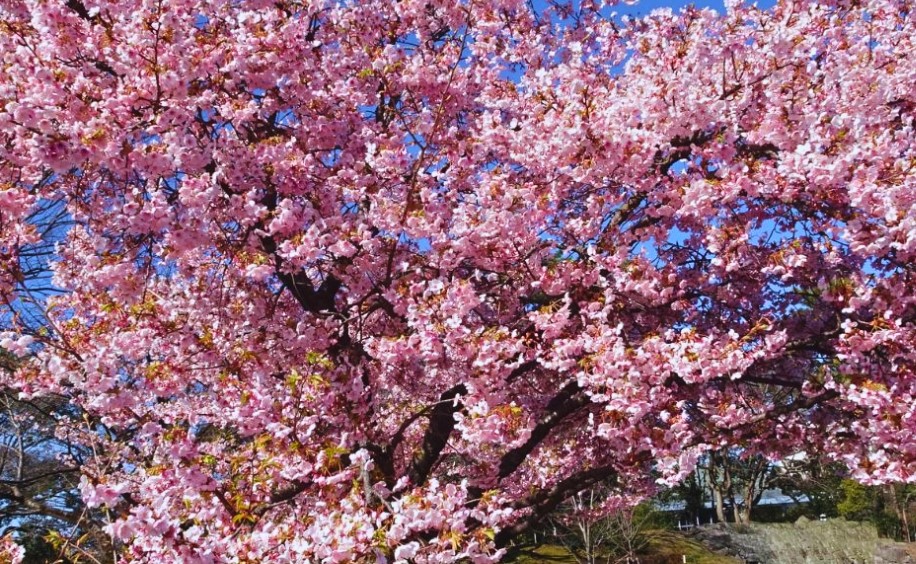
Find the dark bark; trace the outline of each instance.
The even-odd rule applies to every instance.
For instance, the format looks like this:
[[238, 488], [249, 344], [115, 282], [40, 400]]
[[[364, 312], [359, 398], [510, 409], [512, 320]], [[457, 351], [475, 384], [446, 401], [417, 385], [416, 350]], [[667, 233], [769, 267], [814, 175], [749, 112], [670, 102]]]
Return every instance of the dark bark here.
[[576, 382], [570, 382], [548, 403], [545, 415], [533, 429], [527, 441], [521, 445], [507, 452], [500, 461], [498, 477], [503, 479], [510, 475], [523, 463], [526, 458], [547, 436], [553, 429], [569, 415], [590, 402], [589, 397], [585, 394]]
[[505, 547], [511, 540], [524, 533], [540, 522], [552, 512], [564, 501], [570, 496], [599, 482], [616, 482], [616, 473], [612, 466], [608, 465], [584, 470], [572, 475], [561, 481], [551, 488], [539, 490], [516, 503], [515, 507], [519, 509], [530, 508], [530, 512], [511, 525], [500, 530], [495, 537], [495, 543], [497, 547]]
[[430, 421], [423, 438], [421, 450], [413, 459], [408, 474], [412, 484], [418, 485], [425, 483], [431, 471], [439, 460], [441, 453], [454, 429], [456, 423], [454, 415], [463, 407], [457, 397], [468, 393], [465, 384], [459, 384], [440, 394], [439, 400], [431, 412], [429, 417]]

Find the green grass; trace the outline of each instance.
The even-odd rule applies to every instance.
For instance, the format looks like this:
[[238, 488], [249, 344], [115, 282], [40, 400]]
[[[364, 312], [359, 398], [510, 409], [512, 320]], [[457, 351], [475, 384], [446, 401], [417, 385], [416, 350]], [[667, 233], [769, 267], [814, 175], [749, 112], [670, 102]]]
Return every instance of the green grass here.
[[[648, 553], [640, 556], [640, 564], [682, 564], [682, 555], [686, 555], [688, 564], [739, 564], [738, 560], [711, 552], [700, 543], [677, 532], [664, 530], [656, 530], [648, 532], [650, 539]], [[577, 562], [565, 547], [549, 544], [542, 544], [535, 547], [525, 547], [517, 554], [504, 561], [517, 564], [534, 564], [538, 563], [573, 564]]]
[[523, 547], [519, 553], [506, 559], [505, 562], [509, 562], [518, 564], [553, 563], [563, 564], [576, 563], [575, 559], [566, 548], [558, 545], [542, 544], [535, 547]]
[[686, 555], [688, 564], [739, 564], [739, 560], [712, 552], [702, 544], [695, 540], [673, 531], [658, 530], [652, 532], [650, 540], [650, 550], [644, 563], [642, 558], [641, 564], [678, 564], [682, 562], [682, 556]]

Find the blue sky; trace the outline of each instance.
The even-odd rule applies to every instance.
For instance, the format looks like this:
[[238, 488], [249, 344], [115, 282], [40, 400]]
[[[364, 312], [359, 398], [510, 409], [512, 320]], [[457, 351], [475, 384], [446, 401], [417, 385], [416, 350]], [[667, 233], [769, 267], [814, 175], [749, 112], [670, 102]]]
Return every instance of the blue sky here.
[[[685, 6], [692, 4], [703, 7], [713, 8], [721, 13], [724, 12], [724, 0], [642, 0], [633, 5], [621, 3], [613, 10], [622, 15], [629, 15], [636, 16], [645, 15], [654, 9], [667, 7], [677, 10]], [[762, 7], [772, 7], [776, 2], [776, 0], [758, 0], [756, 3]], [[539, 9], [547, 3], [543, 0], [534, 0], [535, 7]]]
[[721, 12], [724, 11], [724, 4], [722, 0], [700, 0], [696, 1], [682, 0], [643, 0], [633, 5], [621, 4], [614, 9], [619, 13], [637, 16], [646, 14], [650, 11], [657, 8], [669, 7], [675, 10], [688, 5], [693, 4], [700, 6], [713, 8]]
[[[720, 12], [724, 12], [724, 4], [723, 0], [698, 0], [694, 1], [682, 0], [643, 0], [633, 6], [621, 5], [617, 8], [617, 12], [636, 15], [640, 13], [644, 14], [653, 9], [663, 7], [669, 7], [677, 9], [690, 4], [694, 4], [698, 6], [713, 8]], [[762, 7], [767, 8], [771, 7], [776, 4], [776, 0], [757, 0], [757, 4]]]

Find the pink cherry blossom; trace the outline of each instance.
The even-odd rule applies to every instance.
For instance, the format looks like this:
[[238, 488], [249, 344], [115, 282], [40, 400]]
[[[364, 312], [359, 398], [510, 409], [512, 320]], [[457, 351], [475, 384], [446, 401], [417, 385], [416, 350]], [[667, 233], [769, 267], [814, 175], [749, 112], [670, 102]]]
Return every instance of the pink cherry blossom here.
[[[730, 445], [775, 458], [815, 449], [848, 465], [861, 481], [916, 481], [916, 178], [914, 14], [904, 1], [785, 2], [768, 9], [731, 1], [724, 13], [692, 7], [621, 19], [599, 2], [575, 2], [573, 12], [518, 0], [361, 2], [227, 2], [212, 0], [7, 0], [0, 7], [0, 347], [19, 360], [2, 382], [26, 395], [62, 394], [93, 423], [79, 435], [96, 456], [83, 467], [82, 494], [90, 506], [105, 506], [117, 548], [131, 562], [417, 562], [490, 561], [571, 495], [600, 481], [617, 487], [614, 500], [632, 501], [688, 474], [703, 451]], [[49, 205], [60, 206], [66, 227], [48, 232]]]

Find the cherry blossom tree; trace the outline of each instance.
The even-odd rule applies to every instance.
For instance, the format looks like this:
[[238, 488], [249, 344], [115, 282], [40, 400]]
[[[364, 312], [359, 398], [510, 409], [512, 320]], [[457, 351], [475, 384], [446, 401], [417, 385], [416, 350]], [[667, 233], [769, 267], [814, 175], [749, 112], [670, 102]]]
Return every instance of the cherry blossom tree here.
[[[632, 497], [688, 475], [703, 452], [732, 446], [772, 457], [815, 449], [850, 467], [856, 480], [914, 481], [916, 276], [915, 17], [909, 0], [787, 0], [768, 10], [732, 2], [724, 13], [694, 7], [624, 19], [599, 2], [240, 0], [4, 0], [0, 5], [0, 291], [5, 309], [0, 346], [21, 360], [4, 382], [26, 399], [54, 393], [87, 416], [82, 442], [94, 456], [80, 467], [84, 503], [113, 517], [108, 531], [127, 562], [490, 561], [569, 497], [601, 481]], [[30, 291], [27, 261], [43, 244], [52, 278], [44, 291]], [[42, 210], [55, 210], [66, 231], [49, 238]]]

